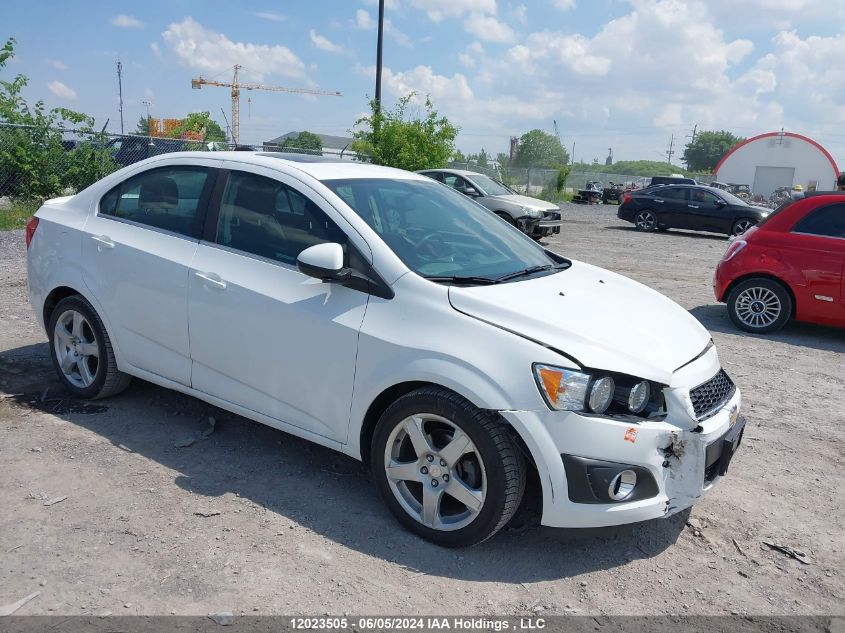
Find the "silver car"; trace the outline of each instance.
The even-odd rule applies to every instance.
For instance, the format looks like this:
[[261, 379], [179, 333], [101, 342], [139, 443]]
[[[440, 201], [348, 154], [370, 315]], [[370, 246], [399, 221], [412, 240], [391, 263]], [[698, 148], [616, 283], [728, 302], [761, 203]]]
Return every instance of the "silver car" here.
[[476, 172], [453, 169], [428, 169], [417, 172], [439, 181], [472, 198], [527, 234], [536, 239], [560, 233], [561, 221], [560, 208], [555, 204], [542, 200], [518, 194], [487, 176]]

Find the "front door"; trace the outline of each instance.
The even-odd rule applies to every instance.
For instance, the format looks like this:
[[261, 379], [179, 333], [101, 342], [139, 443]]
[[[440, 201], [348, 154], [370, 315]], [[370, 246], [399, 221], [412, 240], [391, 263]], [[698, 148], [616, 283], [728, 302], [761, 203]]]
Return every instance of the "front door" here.
[[688, 205], [690, 220], [693, 227], [702, 230], [727, 233], [731, 233], [734, 219], [736, 212], [713, 193], [702, 189], [692, 189]]
[[317, 243], [334, 242], [342, 244], [349, 254], [352, 247], [346, 235], [353, 230], [325, 201], [299, 182], [273, 170], [233, 163], [223, 190], [213, 239], [199, 245], [189, 279], [189, 314], [193, 388], [264, 415], [341, 443], [346, 442], [359, 333], [369, 294], [309, 277], [298, 271], [295, 260], [302, 250]]
[[98, 210], [88, 218], [83, 235], [83, 280], [103, 310], [123, 359], [134, 367], [186, 385], [190, 384], [187, 296], [189, 267], [196, 251], [216, 171], [210, 167], [220, 161], [197, 160], [195, 165], [165, 166], [146, 170], [130, 177], [112, 189], [100, 200]]

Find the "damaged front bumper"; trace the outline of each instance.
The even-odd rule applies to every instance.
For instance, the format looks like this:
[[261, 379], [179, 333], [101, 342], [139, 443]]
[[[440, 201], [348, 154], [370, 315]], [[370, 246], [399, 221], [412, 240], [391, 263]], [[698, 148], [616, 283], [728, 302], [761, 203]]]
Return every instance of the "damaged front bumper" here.
[[[710, 490], [725, 472], [742, 437], [744, 419], [740, 416], [741, 394], [737, 388], [719, 410], [700, 423], [691, 416], [670, 414], [663, 420], [643, 420], [635, 422], [562, 411], [501, 411], [502, 415], [523, 438], [537, 465], [543, 491], [542, 525], [556, 527], [596, 527], [624, 524], [668, 516], [689, 507]], [[620, 486], [614, 476], [625, 470], [633, 472], [636, 483], [633, 493], [621, 500], [612, 500], [613, 486]], [[689, 388], [666, 388], [667, 402], [680, 401]]]

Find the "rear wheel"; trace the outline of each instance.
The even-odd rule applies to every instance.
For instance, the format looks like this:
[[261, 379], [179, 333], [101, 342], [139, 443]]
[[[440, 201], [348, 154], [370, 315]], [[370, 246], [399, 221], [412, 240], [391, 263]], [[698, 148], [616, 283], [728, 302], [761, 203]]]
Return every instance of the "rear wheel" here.
[[524, 459], [508, 434], [506, 427], [494, 413], [479, 409], [459, 396], [444, 389], [432, 387], [417, 390], [398, 399], [383, 414], [374, 433], [371, 456], [371, 467], [383, 498], [391, 511], [402, 524], [417, 535], [442, 546], [458, 547], [476, 544], [492, 536], [510, 520], [520, 503], [525, 488], [525, 470]]
[[792, 300], [788, 291], [779, 283], [773, 280], [765, 278], [752, 278], [742, 282], [732, 289], [727, 299], [728, 312], [731, 319], [738, 328], [751, 333], [769, 333], [781, 329], [788, 321], [792, 312]]
[[59, 378], [66, 388], [77, 397], [89, 399], [99, 399], [115, 395], [127, 387], [131, 380], [130, 376], [118, 370], [110, 340], [99, 316], [89, 302], [78, 294], [61, 300], [55, 307], [49, 320], [48, 331], [51, 337], [52, 361]]
[[732, 228], [732, 235], [739, 236], [753, 226], [757, 225], [757, 221], [750, 218], [739, 218], [734, 224]]
[[654, 231], [658, 228], [657, 223], [657, 217], [653, 211], [648, 210], [644, 210], [637, 213], [635, 217], [635, 225], [638, 230], [647, 232]]

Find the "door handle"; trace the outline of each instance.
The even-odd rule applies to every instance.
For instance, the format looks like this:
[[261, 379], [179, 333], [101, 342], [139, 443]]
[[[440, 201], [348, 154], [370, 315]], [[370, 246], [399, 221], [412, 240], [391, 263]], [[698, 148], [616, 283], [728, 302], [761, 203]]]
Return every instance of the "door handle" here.
[[111, 241], [109, 237], [105, 235], [99, 236], [92, 236], [91, 239], [98, 243], [98, 250], [107, 249], [113, 249], [115, 246], [114, 242]]
[[699, 207], [700, 206], [696, 205], [689, 204], [688, 206], [689, 208], [698, 209]]
[[218, 289], [225, 289], [227, 286], [226, 282], [221, 279], [213, 273], [209, 273], [195, 272], [196, 277], [202, 279], [206, 284]]
[[663, 204], [665, 201], [660, 199], [656, 199], [653, 201], [659, 203]]

